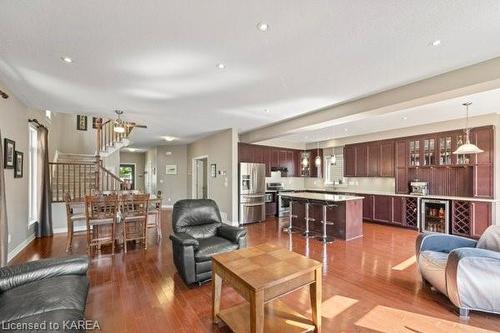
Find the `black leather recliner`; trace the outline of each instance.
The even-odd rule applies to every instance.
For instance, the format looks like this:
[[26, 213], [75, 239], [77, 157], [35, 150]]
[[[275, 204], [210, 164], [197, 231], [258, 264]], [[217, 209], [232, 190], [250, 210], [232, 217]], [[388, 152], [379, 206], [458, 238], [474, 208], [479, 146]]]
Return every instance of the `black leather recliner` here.
[[[0, 320], [2, 329], [18, 332], [43, 331], [43, 329], [27, 329], [29, 324], [40, 324], [45, 322], [47, 326], [46, 331], [55, 332], [84, 332], [72, 324], [84, 319], [84, 315], [89, 285], [86, 274], [88, 269], [88, 257], [67, 257], [34, 261], [12, 266], [0, 267]], [[53, 325], [51, 330], [48, 325], [55, 322], [59, 325], [57, 329]], [[68, 325], [62, 325], [66, 321]]]
[[174, 263], [179, 273], [186, 284], [201, 283], [211, 278], [211, 257], [216, 254], [223, 252], [231, 251], [246, 247], [246, 238], [247, 232], [245, 228], [230, 226], [222, 223], [220, 213], [216, 204], [213, 200], [205, 199], [186, 199], [178, 201], [174, 204], [172, 217], [173, 233], [170, 237], [172, 241]]

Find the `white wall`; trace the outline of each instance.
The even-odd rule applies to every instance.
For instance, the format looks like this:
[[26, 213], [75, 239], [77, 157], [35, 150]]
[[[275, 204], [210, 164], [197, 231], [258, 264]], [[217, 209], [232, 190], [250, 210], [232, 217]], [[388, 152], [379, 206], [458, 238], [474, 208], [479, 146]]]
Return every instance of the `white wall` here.
[[[0, 128], [2, 136], [2, 140], [1, 144], [3, 145], [3, 139], [7, 138], [15, 141], [15, 149], [24, 153], [24, 166], [22, 178], [14, 178], [14, 169], [6, 169], [4, 175], [5, 179], [6, 199], [8, 225], [9, 233], [11, 240], [8, 245], [9, 253], [9, 259], [28, 241], [33, 238], [34, 233], [33, 226], [28, 227], [28, 177], [27, 173], [28, 167], [28, 120], [33, 111], [24, 105], [5, 87], [0, 82], [0, 89], [11, 96], [7, 99], [0, 98]], [[3, 163], [3, 155], [0, 162]]]
[[[166, 145], [157, 147], [157, 190], [162, 191], [163, 197], [163, 204], [169, 206], [173, 205], [176, 201], [188, 198], [187, 192], [188, 170], [190, 167], [187, 156], [187, 145]], [[175, 165], [177, 166], [177, 175], [166, 175], [166, 165]]]
[[237, 195], [237, 179], [237, 134], [235, 129], [227, 129], [202, 139], [196, 141], [188, 145], [187, 155], [188, 157], [188, 180], [187, 193], [188, 197], [192, 197], [192, 171], [193, 159], [202, 156], [208, 156], [208, 165], [215, 164], [218, 171], [222, 171], [225, 175], [218, 175], [214, 178], [209, 176], [208, 183], [208, 197], [216, 201], [223, 215], [227, 215], [227, 219], [230, 223], [237, 224], [238, 213], [236, 208], [238, 198]]
[[[144, 191], [145, 189], [144, 175], [145, 165], [145, 152], [128, 152], [120, 151], [120, 164], [135, 164], [135, 189], [137, 190]], [[119, 172], [116, 173], [119, 175]]]

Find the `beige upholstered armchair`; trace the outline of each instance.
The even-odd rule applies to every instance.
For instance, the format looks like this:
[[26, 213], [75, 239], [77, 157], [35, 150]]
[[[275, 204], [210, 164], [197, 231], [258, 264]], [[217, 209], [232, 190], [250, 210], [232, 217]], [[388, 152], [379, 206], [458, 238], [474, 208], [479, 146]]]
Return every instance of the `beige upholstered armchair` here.
[[416, 245], [417, 263], [423, 279], [449, 298], [452, 303], [459, 308], [461, 318], [467, 318], [470, 310], [474, 310], [500, 314], [500, 225], [489, 227], [478, 241], [462, 237], [436, 233], [423, 233], [418, 236]]

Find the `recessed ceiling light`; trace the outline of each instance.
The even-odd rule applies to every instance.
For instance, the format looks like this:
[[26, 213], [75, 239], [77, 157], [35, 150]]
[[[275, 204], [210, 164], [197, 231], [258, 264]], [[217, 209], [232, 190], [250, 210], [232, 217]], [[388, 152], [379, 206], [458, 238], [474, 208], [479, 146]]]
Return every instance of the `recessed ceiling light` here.
[[73, 62], [72, 58], [68, 57], [61, 57], [61, 60], [67, 63], [71, 63]]
[[222, 63], [219, 63], [217, 66], [217, 68], [222, 69], [226, 68], [224, 67], [226, 66]]
[[441, 40], [435, 40], [431, 42], [432, 47], [433, 46], [437, 46], [441, 45]]
[[257, 24], [257, 28], [261, 31], [264, 32], [268, 30], [269, 26], [267, 23], [261, 22]]
[[347, 132], [349, 130], [346, 128], [344, 128], [344, 131]]
[[165, 138], [164, 136], [164, 140], [170, 142], [175, 140], [175, 138], [170, 136], [166, 136]]

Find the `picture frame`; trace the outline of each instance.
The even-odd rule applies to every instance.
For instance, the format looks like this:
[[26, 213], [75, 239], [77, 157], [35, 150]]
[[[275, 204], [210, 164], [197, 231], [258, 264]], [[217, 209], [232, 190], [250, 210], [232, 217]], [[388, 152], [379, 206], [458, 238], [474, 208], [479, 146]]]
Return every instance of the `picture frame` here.
[[7, 169], [14, 169], [15, 165], [15, 141], [5, 138], [4, 139], [4, 168]]
[[177, 175], [177, 165], [175, 164], [167, 164], [166, 167], [165, 172], [166, 170], [166, 175]]
[[77, 115], [77, 130], [83, 131], [87, 131], [87, 120], [88, 120], [86, 115]]
[[217, 175], [217, 171], [216, 164], [211, 164], [210, 167], [210, 171], [211, 177], [215, 178]]
[[98, 117], [92, 117], [92, 127], [93, 129], [97, 129], [97, 125]]
[[15, 161], [14, 174], [14, 178], [22, 178], [23, 176], [24, 158], [24, 154], [22, 153], [23, 152], [15, 151]]

